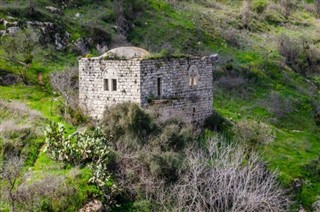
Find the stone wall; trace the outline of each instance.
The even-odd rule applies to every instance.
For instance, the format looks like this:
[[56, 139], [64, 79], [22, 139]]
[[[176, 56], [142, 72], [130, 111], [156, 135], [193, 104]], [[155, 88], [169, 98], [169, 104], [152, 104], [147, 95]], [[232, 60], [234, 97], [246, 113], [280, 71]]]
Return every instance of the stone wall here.
[[[140, 105], [140, 60], [115, 60], [93, 59], [82, 58], [79, 62], [79, 100], [81, 108], [90, 116], [97, 119], [101, 118], [106, 107], [118, 104], [124, 102], [134, 102]], [[117, 91], [112, 90], [112, 79], [117, 80]], [[109, 89], [105, 90], [105, 80], [108, 79]]]
[[[145, 107], [153, 107], [158, 111], [160, 120], [164, 120], [172, 118], [177, 118], [189, 123], [202, 123], [206, 118], [212, 114], [213, 106], [212, 64], [211, 60], [205, 57], [204, 59], [196, 58], [165, 59], [153, 60], [145, 60], [141, 61], [141, 104]], [[191, 82], [193, 76], [194, 84], [192, 87]], [[160, 80], [160, 97], [159, 94], [159, 88], [158, 86]]]
[[[173, 118], [177, 118], [189, 123], [202, 123], [206, 118], [212, 114], [213, 102], [212, 69], [212, 63], [209, 58], [181, 58], [141, 60], [137, 59], [125, 60], [106, 60], [102, 58], [86, 59], [86, 58], [79, 60], [79, 97], [81, 106], [87, 114], [94, 118], [101, 118], [106, 107], [115, 105], [124, 102], [134, 102], [145, 108], [150, 108], [154, 109], [158, 112], [160, 120], [165, 120]], [[112, 92], [112, 79], [117, 80], [117, 90]], [[109, 89], [105, 90], [105, 80], [108, 79]]]

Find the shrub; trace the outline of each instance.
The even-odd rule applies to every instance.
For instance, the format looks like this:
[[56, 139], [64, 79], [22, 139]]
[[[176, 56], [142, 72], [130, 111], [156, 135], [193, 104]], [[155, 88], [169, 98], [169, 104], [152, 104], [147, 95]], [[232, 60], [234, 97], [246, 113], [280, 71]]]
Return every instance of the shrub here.
[[320, 126], [320, 107], [318, 106], [315, 112], [314, 117], [315, 122], [317, 126]]
[[258, 122], [253, 120], [242, 120], [237, 123], [233, 126], [232, 131], [234, 134], [234, 139], [238, 141], [242, 144], [251, 148], [257, 147], [259, 145], [265, 145], [271, 143], [274, 139], [275, 137], [271, 127], [266, 124], [262, 122]]
[[0, 195], [1, 199], [3, 199], [7, 201], [11, 204], [11, 207], [12, 211], [16, 211], [17, 207], [17, 192], [15, 189], [15, 187], [19, 178], [21, 174], [21, 170], [23, 165], [23, 160], [12, 153], [6, 160], [4, 164], [0, 173], [0, 179], [3, 180], [3, 184], [0, 189], [1, 189]]
[[284, 117], [293, 111], [293, 105], [292, 101], [288, 98], [283, 98], [280, 94], [276, 92], [272, 92], [268, 98], [267, 98], [264, 106], [266, 106], [268, 110], [275, 118], [280, 119]]
[[221, 115], [218, 112], [214, 111], [213, 110], [213, 114], [205, 120], [205, 122], [204, 127], [217, 132], [222, 132], [226, 133], [230, 128], [232, 126], [231, 122], [226, 119]]
[[171, 183], [177, 180], [178, 172], [181, 166], [183, 161], [183, 157], [181, 154], [173, 152], [168, 151], [166, 152], [158, 152], [157, 154], [153, 154], [149, 159], [148, 157], [148, 161], [144, 161], [148, 166], [151, 175], [157, 178], [161, 179], [161, 178], [165, 180], [166, 182]]
[[231, 29], [222, 30], [221, 34], [224, 39], [226, 40], [228, 44], [236, 48], [240, 48], [240, 40], [239, 33], [236, 29], [230, 28]]
[[194, 148], [188, 152], [184, 162], [185, 166], [179, 173], [178, 182], [165, 190], [165, 194], [157, 196], [163, 210], [174, 211], [276, 211], [288, 211], [290, 204], [290, 199], [287, 194], [287, 191], [283, 190], [277, 181], [275, 173], [272, 173], [267, 170], [265, 165], [257, 155], [253, 153], [248, 155], [244, 149], [231, 145], [227, 145], [225, 140], [218, 135], [207, 140], [206, 147], [203, 149]]
[[71, 122], [74, 125], [78, 125], [87, 121], [88, 119], [83, 113], [79, 106], [78, 97], [79, 82], [78, 81], [78, 70], [76, 67], [72, 67], [60, 72], [51, 73], [50, 78], [51, 86], [63, 96], [62, 106], [59, 107], [61, 113], [67, 121]]
[[307, 41], [303, 38], [297, 39], [292, 38], [287, 35], [282, 34], [278, 39], [278, 50], [279, 52], [285, 59], [286, 64], [292, 68], [295, 71], [303, 75], [305, 75], [309, 72], [319, 69], [318, 65], [319, 59], [320, 61], [319, 51], [316, 47], [312, 46], [309, 46]]
[[302, 51], [302, 48], [300, 44], [297, 40], [295, 40], [287, 35], [283, 34], [281, 34], [278, 38], [278, 50], [281, 55], [286, 58], [286, 63], [290, 66], [294, 66], [296, 63], [298, 58]]
[[295, 0], [281, 0], [280, 3], [283, 9], [284, 15], [287, 18], [285, 19], [289, 19], [289, 17], [293, 12], [296, 8], [297, 4], [297, 1]]
[[306, 171], [307, 171], [309, 176], [316, 179], [316, 180], [320, 180], [320, 157], [317, 157], [319, 158], [313, 160], [308, 164], [304, 166], [306, 167], [304, 167]]
[[9, 102], [1, 101], [0, 99], [0, 116], [2, 120], [0, 124], [0, 161], [6, 160], [11, 154], [18, 155], [24, 159], [26, 166], [32, 165], [36, 159], [40, 148], [42, 144], [42, 140], [38, 138], [42, 137], [42, 128], [39, 124], [43, 118], [41, 113], [34, 110], [30, 110], [25, 104], [15, 101]]
[[104, 186], [110, 175], [107, 169], [107, 165], [112, 159], [112, 155], [104, 136], [99, 128], [97, 128], [92, 131], [77, 132], [67, 136], [63, 125], [52, 122], [45, 130], [46, 144], [46, 148], [43, 150], [46, 152], [54, 159], [62, 161], [76, 165], [84, 165], [91, 164], [91, 167], [94, 173], [92, 177], [89, 181], [97, 184], [100, 186]]
[[267, 7], [268, 5], [268, 4], [267, 0], [256, 0], [252, 1], [251, 5], [252, 9], [258, 13], [263, 13]]
[[139, 142], [145, 142], [147, 138], [148, 134], [150, 134], [154, 131], [156, 127], [154, 123], [149, 114], [145, 112], [136, 104], [126, 103], [117, 105], [116, 107], [107, 108], [104, 114], [104, 116], [101, 124], [104, 132], [108, 139], [112, 141], [118, 141], [120, 137], [125, 137], [125, 135], [130, 137], [134, 139], [138, 139]]
[[166, 122], [160, 126], [161, 130], [161, 132], [157, 135], [155, 139], [152, 139], [152, 141], [161, 147], [161, 150], [166, 151], [180, 151], [184, 149], [192, 140], [192, 136], [193, 136], [191, 127], [189, 127], [184, 124], [177, 122]]
[[265, 13], [265, 17], [266, 21], [267, 21], [272, 24], [278, 24], [283, 22], [284, 20], [284, 16], [281, 15], [281, 8], [278, 4], [272, 3], [270, 3], [266, 9]]
[[[67, 200], [71, 197], [76, 194], [76, 189], [71, 186], [64, 177], [48, 175], [39, 180], [34, 181], [30, 183], [25, 181], [28, 179], [23, 178], [23, 182], [17, 188], [17, 202], [19, 203], [20, 209], [27, 211], [33, 211], [41, 209], [44, 210], [52, 209], [57, 210], [63, 210], [67, 208], [71, 208], [70, 202]], [[26, 174], [29, 178], [28, 174]], [[79, 205], [76, 206], [79, 207]]]

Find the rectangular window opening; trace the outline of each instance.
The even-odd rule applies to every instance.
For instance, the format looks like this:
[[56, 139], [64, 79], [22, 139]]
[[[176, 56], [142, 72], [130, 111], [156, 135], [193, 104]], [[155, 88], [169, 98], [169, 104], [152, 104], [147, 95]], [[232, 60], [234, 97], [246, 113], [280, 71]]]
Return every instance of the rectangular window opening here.
[[108, 79], [104, 79], [104, 89], [105, 91], [109, 91], [109, 80]]
[[160, 98], [161, 94], [162, 96], [161, 91], [161, 86], [162, 88], [161, 82], [161, 78], [157, 78], [157, 94]]
[[117, 91], [117, 80], [116, 79], [112, 79], [112, 91]]
[[191, 86], [194, 86], [195, 84], [194, 77], [191, 77]]
[[197, 86], [198, 82], [197, 83], [197, 78], [195, 76], [193, 79], [193, 86]]

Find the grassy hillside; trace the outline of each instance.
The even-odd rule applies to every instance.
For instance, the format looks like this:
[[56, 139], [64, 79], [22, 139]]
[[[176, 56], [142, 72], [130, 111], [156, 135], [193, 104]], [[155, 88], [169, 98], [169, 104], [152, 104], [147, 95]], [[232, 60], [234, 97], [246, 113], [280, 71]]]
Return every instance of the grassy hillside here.
[[[30, 4], [28, 0], [24, 2], [7, 1], [0, 6], [0, 19], [11, 16], [21, 23], [28, 20], [37, 21], [48, 21], [59, 25], [71, 34], [71, 42], [84, 37], [93, 37], [103, 33], [109, 48], [129, 44], [144, 48], [154, 53], [162, 52], [164, 54], [185, 53], [201, 55], [218, 53], [221, 58], [214, 71], [214, 109], [233, 124], [247, 119], [260, 121], [269, 124], [275, 132], [275, 139], [271, 144], [262, 146], [258, 149], [268, 164], [268, 169], [279, 171], [279, 180], [292, 192], [297, 206], [301, 204], [310, 211], [312, 205], [320, 196], [319, 154], [320, 150], [319, 125], [320, 42], [319, 37], [320, 25], [314, 1], [298, 2], [294, 5], [287, 5], [273, 0], [253, 0], [247, 4], [243, 1], [221, 1], [205, 0], [197, 1], [151, 0], [123, 1], [122, 8], [124, 12], [119, 12], [113, 2], [108, 0], [92, 1], [66, 1], [62, 4], [56, 1], [38, 0]], [[41, 122], [43, 127], [47, 120], [64, 121], [56, 109], [59, 104], [59, 97], [53, 94], [49, 84], [49, 74], [77, 64], [77, 54], [68, 50], [54, 51], [44, 45], [40, 54], [35, 54], [36, 60], [27, 68], [28, 78], [31, 84], [27, 86], [20, 84], [9, 86], [0, 86], [0, 99], [8, 101], [20, 101], [41, 112], [44, 118]], [[4, 70], [17, 73], [17, 69], [5, 60], [6, 54], [0, 45], [0, 72]], [[25, 167], [39, 168], [41, 163], [47, 163], [46, 155], [41, 153], [37, 161]], [[44, 74], [45, 87], [37, 84], [37, 74], [40, 70]], [[52, 14], [44, 6], [54, 6], [61, 9], [62, 14]], [[294, 191], [293, 186], [297, 179], [302, 182], [302, 187]], [[99, 53], [92, 47], [89, 52], [92, 56]], [[118, 22], [119, 14], [125, 18], [125, 22]], [[0, 114], [1, 123], [8, 118]], [[35, 141], [41, 141], [41, 138], [29, 138]], [[68, 125], [70, 131], [77, 127]], [[62, 168], [62, 173], [69, 172]], [[80, 17], [75, 16], [79, 13]]]

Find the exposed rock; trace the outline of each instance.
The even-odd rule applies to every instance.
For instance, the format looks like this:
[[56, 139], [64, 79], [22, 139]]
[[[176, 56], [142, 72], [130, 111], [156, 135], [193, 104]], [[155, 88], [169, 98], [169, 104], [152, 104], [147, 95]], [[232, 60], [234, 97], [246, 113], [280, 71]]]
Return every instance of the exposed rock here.
[[61, 12], [61, 10], [55, 7], [51, 6], [46, 6], [45, 8], [49, 11], [56, 14], [60, 14]]
[[11, 73], [6, 73], [8, 74], [5, 74], [1, 76], [0, 77], [0, 85], [4, 86], [8, 86], [16, 84], [23, 81], [22, 80], [19, 76], [18, 76]]
[[15, 21], [15, 18], [11, 16], [6, 16], [6, 18], [13, 21], [14, 19]]
[[320, 212], [320, 199], [318, 200], [312, 204], [312, 211], [315, 212]]
[[299, 178], [295, 178], [297, 179], [294, 179], [293, 185], [293, 189], [297, 192], [301, 190], [303, 183]]
[[102, 203], [100, 203], [102, 202], [98, 200], [94, 200], [88, 203], [81, 209], [80, 208], [80, 212], [101, 212], [105, 211], [105, 210]]
[[80, 18], [81, 16], [81, 14], [80, 13], [76, 13], [75, 16], [76, 18]]
[[107, 45], [105, 44], [98, 44], [97, 43], [96, 48], [99, 53], [103, 53], [108, 51], [109, 50]]
[[54, 36], [55, 40], [55, 47], [57, 50], [61, 50], [66, 48], [68, 46], [71, 35], [67, 32], [63, 33], [65, 34], [56, 33]]
[[298, 210], [298, 212], [307, 212], [301, 205]]
[[218, 54], [211, 54], [210, 56], [209, 54], [209, 58], [212, 62], [216, 62], [220, 59]]
[[32, 27], [41, 29], [44, 32], [42, 33], [46, 33], [52, 29], [56, 28], [55, 27], [53, 23], [49, 22], [32, 21], [31, 21], [27, 21], [27, 23], [26, 21], [27, 27]]
[[21, 28], [19, 27], [9, 27], [6, 31], [6, 32], [8, 35], [12, 35], [15, 34], [21, 30]]
[[6, 31], [4, 30], [0, 30], [0, 36], [4, 36], [6, 33]]
[[94, 48], [95, 47], [97, 51], [101, 53], [106, 53], [104, 52], [108, 51], [108, 47], [105, 41], [100, 43], [99, 42], [94, 40], [94, 39], [90, 37], [88, 38], [80, 38], [75, 41], [71, 46], [70, 49], [71, 51], [77, 53], [75, 54], [81, 55], [83, 56], [87, 54], [90, 48]]
[[63, 28], [50, 22], [29, 21], [26, 24], [28, 28], [32, 28], [36, 30], [39, 30], [41, 34], [40, 37], [40, 41], [44, 44], [53, 44], [57, 50], [65, 49], [68, 46], [70, 38], [71, 37], [69, 33], [65, 31], [64, 30]]
[[83, 56], [88, 52], [89, 44], [87, 40], [88, 39], [82, 38], [78, 38], [80, 39], [77, 39], [74, 43], [71, 48], [71, 52], [72, 51], [78, 54]]
[[7, 28], [7, 25], [9, 22], [3, 18], [1, 19], [0, 20], [0, 24], [3, 24], [4, 27]]

